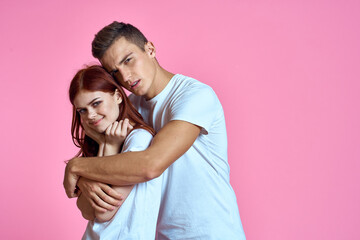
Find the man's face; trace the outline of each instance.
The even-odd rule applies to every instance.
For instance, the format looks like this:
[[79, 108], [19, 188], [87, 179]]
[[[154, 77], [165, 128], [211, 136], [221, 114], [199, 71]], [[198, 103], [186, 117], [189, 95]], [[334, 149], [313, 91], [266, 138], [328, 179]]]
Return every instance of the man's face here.
[[151, 42], [145, 43], [145, 52], [136, 45], [128, 41], [123, 37], [114, 42], [105, 53], [103, 57], [100, 60], [105, 69], [111, 74], [120, 82], [122, 86], [136, 95], [143, 96], [148, 99], [149, 99], [157, 95], [154, 85], [154, 81], [156, 73], [156, 69], [155, 48]]

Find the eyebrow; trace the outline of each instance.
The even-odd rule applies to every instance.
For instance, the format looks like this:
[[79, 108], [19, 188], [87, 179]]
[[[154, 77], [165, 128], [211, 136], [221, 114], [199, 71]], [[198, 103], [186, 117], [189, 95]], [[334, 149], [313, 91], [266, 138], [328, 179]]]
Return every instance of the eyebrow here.
[[[90, 105], [97, 100], [101, 98], [99, 97], [97, 97], [95, 98], [86, 105]], [[80, 109], [84, 109], [82, 108], [76, 108], [77, 110]]]

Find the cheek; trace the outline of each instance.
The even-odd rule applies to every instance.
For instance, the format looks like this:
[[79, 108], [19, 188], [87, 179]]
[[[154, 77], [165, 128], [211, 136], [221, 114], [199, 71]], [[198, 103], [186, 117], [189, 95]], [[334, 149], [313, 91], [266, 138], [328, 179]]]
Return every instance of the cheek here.
[[145, 65], [146, 67], [146, 61], [145, 63], [144, 59], [140, 59], [134, 63], [133, 67], [133, 71], [142, 75], [146, 74], [147, 73], [146, 69]]
[[110, 118], [111, 118], [112, 121], [116, 121], [117, 118], [119, 114], [117, 113], [119, 112], [118, 105], [115, 103], [109, 103], [109, 104], [105, 106], [101, 109], [102, 113], [104, 113], [104, 115], [106, 115]]
[[142, 64], [142, 70], [143, 74], [146, 74], [146, 76], [151, 77], [153, 77], [154, 73], [154, 69], [153, 64], [154, 64], [150, 59], [146, 59]]
[[113, 114], [114, 121], [116, 121], [118, 119], [119, 115], [119, 110], [118, 105], [115, 105], [112, 112]]
[[81, 123], [85, 122], [84, 116], [80, 115], [80, 117], [79, 118]]

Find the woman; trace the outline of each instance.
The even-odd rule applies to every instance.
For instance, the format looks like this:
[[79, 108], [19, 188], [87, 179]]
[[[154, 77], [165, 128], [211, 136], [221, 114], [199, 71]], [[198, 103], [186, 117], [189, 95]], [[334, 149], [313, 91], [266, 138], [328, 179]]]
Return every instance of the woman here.
[[[74, 144], [80, 148], [78, 155], [85, 156], [106, 156], [128, 151], [142, 151], [148, 147], [155, 133], [153, 129], [146, 124], [140, 115], [132, 105], [123, 90], [101, 66], [90, 66], [79, 71], [72, 80], [69, 91], [69, 97], [73, 106], [72, 135]], [[123, 196], [123, 201], [121, 207], [112, 208], [108, 206], [96, 207], [95, 200], [87, 200], [91, 197], [86, 198], [81, 190], [91, 180], [80, 178], [78, 184], [80, 193], [77, 204], [84, 217], [89, 220], [83, 239], [155, 239], [157, 217], [160, 204], [162, 178], [160, 177], [151, 181], [131, 186], [110, 186]], [[105, 192], [110, 187], [106, 184], [98, 183]]]

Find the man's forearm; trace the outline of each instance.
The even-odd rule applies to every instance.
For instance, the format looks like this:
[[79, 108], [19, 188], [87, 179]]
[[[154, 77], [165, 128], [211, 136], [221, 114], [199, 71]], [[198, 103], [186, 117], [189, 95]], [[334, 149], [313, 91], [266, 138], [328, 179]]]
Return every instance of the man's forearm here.
[[200, 127], [183, 121], [171, 121], [159, 131], [153, 139], [152, 143], [146, 150], [137, 152], [128, 152], [106, 157], [76, 158], [69, 161], [65, 172], [64, 185], [68, 195], [71, 197], [71, 192], [75, 186], [74, 183], [80, 176], [97, 181], [109, 184], [121, 186], [133, 184], [148, 181], [159, 176], [174, 162], [190, 148], [200, 133]]
[[139, 152], [128, 152], [110, 156], [86, 158], [82, 157], [71, 160], [71, 171], [77, 175], [104, 183], [121, 186], [133, 184], [148, 181], [155, 177], [153, 173], [153, 168], [155, 167], [155, 163], [151, 163], [151, 159], [147, 155], [145, 151]]

